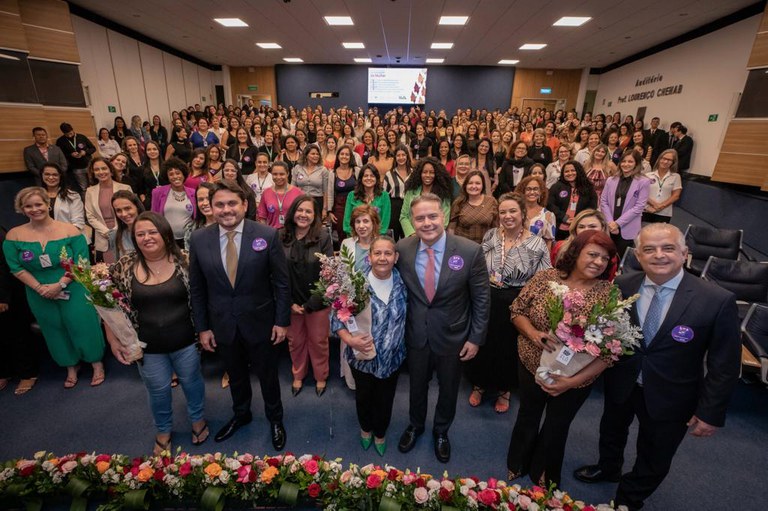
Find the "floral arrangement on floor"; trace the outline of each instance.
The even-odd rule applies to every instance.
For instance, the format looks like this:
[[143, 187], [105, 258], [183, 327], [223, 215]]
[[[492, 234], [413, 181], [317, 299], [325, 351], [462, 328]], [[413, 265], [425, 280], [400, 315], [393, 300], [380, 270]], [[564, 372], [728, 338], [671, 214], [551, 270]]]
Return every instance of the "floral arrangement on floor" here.
[[294, 506], [300, 503], [329, 511], [351, 509], [389, 511], [430, 510], [454, 511], [475, 510], [523, 511], [605, 511], [614, 509], [608, 505], [593, 506], [574, 500], [566, 493], [553, 487], [524, 488], [493, 479], [481, 481], [474, 477], [450, 478], [445, 474], [441, 477], [384, 466], [367, 465], [343, 467], [340, 459], [330, 460], [308, 454], [298, 457], [291, 454], [257, 457], [250, 454], [225, 455], [220, 453], [200, 455], [180, 454], [140, 458], [133, 458], [116, 454], [74, 454], [58, 457], [51, 453], [37, 452], [32, 459], [11, 460], [0, 465], [0, 507], [24, 505], [27, 510], [40, 510], [44, 499], [72, 497], [72, 511], [85, 511], [89, 497], [103, 502], [97, 510], [149, 509], [150, 504], [190, 505], [206, 511], [221, 511], [226, 506]]
[[594, 305], [591, 310], [584, 310], [586, 302], [582, 292], [554, 282], [549, 283], [552, 296], [547, 301], [547, 314], [551, 331], [564, 346], [552, 352], [544, 351], [536, 376], [537, 380], [552, 384], [550, 375], [554, 374], [572, 376], [582, 369], [597, 357], [618, 361], [620, 356], [634, 354], [634, 350], [639, 344], [642, 334], [639, 328], [631, 324], [629, 310], [632, 304], [640, 297], [638, 293], [622, 301], [619, 288], [615, 284], [611, 288], [608, 301]]

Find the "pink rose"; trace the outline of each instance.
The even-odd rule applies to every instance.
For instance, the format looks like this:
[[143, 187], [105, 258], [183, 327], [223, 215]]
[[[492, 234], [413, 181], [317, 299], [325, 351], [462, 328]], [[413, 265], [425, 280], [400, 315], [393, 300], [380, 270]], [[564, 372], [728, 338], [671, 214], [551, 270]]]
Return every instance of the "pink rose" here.
[[589, 343], [585, 345], [586, 352], [595, 357], [598, 357], [600, 354], [600, 348], [596, 345], [592, 343]]
[[372, 475], [369, 475], [366, 481], [366, 485], [368, 489], [373, 489], [377, 488], [381, 485], [382, 481], [381, 477], [375, 474], [370, 474]]
[[317, 473], [319, 469], [318, 462], [313, 459], [311, 459], [304, 463], [304, 467], [305, 471], [311, 475], [313, 475]]
[[423, 504], [427, 502], [429, 498], [429, 494], [426, 488], [421, 487], [415, 489], [413, 493], [415, 502], [418, 504]]
[[525, 509], [527, 509], [530, 505], [532, 501], [531, 498], [525, 495], [520, 495], [518, 498], [517, 504], [520, 508]]
[[249, 464], [253, 462], [254, 458], [252, 454], [247, 453], [242, 455], [241, 455], [237, 458], [240, 463], [243, 464]]
[[190, 462], [184, 462], [179, 468], [178, 472], [181, 477], [185, 477], [189, 475], [192, 471], [192, 467]]
[[61, 470], [64, 474], [68, 474], [69, 473], [77, 467], [77, 462], [75, 461], [67, 461], [60, 466]]
[[499, 499], [499, 495], [494, 489], [487, 488], [478, 492], [478, 500], [482, 503], [487, 506], [493, 506], [497, 503]]

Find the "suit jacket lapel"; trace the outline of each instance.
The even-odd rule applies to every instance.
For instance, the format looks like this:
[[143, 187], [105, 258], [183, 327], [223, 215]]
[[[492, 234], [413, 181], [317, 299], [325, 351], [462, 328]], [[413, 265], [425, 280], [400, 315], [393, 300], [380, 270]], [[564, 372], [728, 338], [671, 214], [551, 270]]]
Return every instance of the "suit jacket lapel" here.
[[449, 260], [456, 252], [457, 248], [453, 238], [446, 233], [446, 240], [445, 251], [442, 259], [439, 279], [437, 284], [436, 295], [445, 289], [448, 280], [453, 272], [449, 266]]
[[212, 259], [212, 264], [216, 272], [220, 274], [218, 278], [222, 279], [229, 284], [229, 280], [221, 256], [219, 236], [219, 227], [216, 223], [206, 228], [210, 231], [206, 237], [205, 243], [208, 247], [209, 253]]
[[238, 258], [238, 262], [235, 283], [236, 288], [240, 281], [244, 277], [243, 273], [246, 266], [245, 261], [250, 254], [251, 248], [255, 235], [251, 227], [247, 221], [244, 221], [243, 230]]
[[687, 280], [694, 277], [687, 273], [685, 273], [673, 297], [668, 311], [655, 337], [648, 345], [649, 349], [656, 342], [665, 337], [667, 333], [671, 331], [678, 322], [693, 298], [693, 289], [687, 284]]

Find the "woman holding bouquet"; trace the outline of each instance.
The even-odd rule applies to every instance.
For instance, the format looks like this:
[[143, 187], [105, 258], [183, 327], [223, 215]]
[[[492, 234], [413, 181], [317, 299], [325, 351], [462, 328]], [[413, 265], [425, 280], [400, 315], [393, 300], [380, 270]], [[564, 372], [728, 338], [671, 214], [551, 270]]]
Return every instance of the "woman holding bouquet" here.
[[[404, 339], [407, 298], [407, 291], [402, 279], [394, 266], [398, 258], [394, 240], [386, 236], [375, 239], [370, 248], [370, 271], [367, 276], [369, 284], [372, 318], [371, 333], [350, 333], [346, 326], [334, 313], [332, 327], [346, 346], [343, 350], [343, 356], [350, 366], [356, 386], [356, 408], [361, 430], [360, 444], [366, 451], [373, 443], [378, 455], [384, 456], [386, 449], [386, 431], [390, 422], [399, 369], [405, 358], [406, 352]], [[365, 354], [375, 350], [375, 356], [369, 360], [359, 360], [352, 350]]]
[[88, 260], [88, 246], [85, 238], [75, 225], [59, 222], [49, 216], [49, 198], [45, 189], [38, 187], [29, 187], [21, 190], [15, 197], [15, 210], [30, 219], [28, 223], [9, 230], [3, 245], [4, 254], [10, 270], [26, 287], [27, 301], [41, 329], [51, 356], [58, 365], [68, 368], [64, 388], [71, 389], [77, 384], [80, 360], [93, 365], [92, 387], [102, 384], [105, 378], [103, 362], [104, 342], [99, 321], [96, 311], [86, 298], [85, 289], [67, 276], [60, 264], [60, 257], [64, 253], [76, 263], [80, 257]]
[[[553, 384], [539, 383], [534, 378], [543, 350], [553, 352], [560, 348], [560, 341], [551, 333], [547, 311], [548, 301], [555, 298], [549, 284], [555, 283], [581, 292], [584, 299], [582, 304], [572, 304], [572, 315], [588, 315], [594, 305], [608, 302], [611, 286], [608, 278], [610, 261], [616, 253], [615, 246], [608, 235], [600, 231], [588, 230], [578, 235], [569, 245], [554, 269], [540, 271], [525, 286], [510, 308], [512, 321], [519, 332], [519, 364], [520, 406], [509, 446], [507, 461], [510, 481], [528, 473], [534, 482], [546, 485], [551, 481], [560, 486], [562, 463], [570, 424], [590, 392], [592, 383], [611, 363], [610, 358], [596, 358], [582, 370], [570, 377], [552, 375]], [[540, 419], [547, 411], [543, 424]]]
[[303, 389], [303, 381], [308, 372], [310, 362], [316, 382], [316, 392], [319, 398], [325, 392], [329, 369], [329, 352], [328, 337], [330, 324], [328, 307], [323, 304], [321, 298], [311, 293], [312, 286], [319, 278], [321, 264], [315, 253], [320, 252], [329, 256], [333, 254], [332, 242], [328, 232], [321, 224], [321, 214], [318, 201], [308, 195], [302, 195], [293, 202], [287, 213], [284, 226], [280, 231], [280, 236], [287, 259], [292, 302], [291, 309], [291, 321], [288, 333], [289, 350], [291, 355], [293, 379], [292, 393], [295, 397]]
[[[188, 259], [176, 244], [172, 227], [165, 218], [154, 212], [144, 212], [138, 216], [133, 225], [132, 236], [136, 251], [122, 257], [111, 269], [112, 280], [131, 306], [129, 315], [141, 341], [147, 344], [142, 363], [137, 366], [146, 387], [156, 430], [154, 455], [171, 449], [172, 413], [172, 374], [176, 374], [187, 399], [187, 410], [192, 426], [192, 444], [201, 445], [210, 434], [204, 417], [204, 384], [191, 314], [189, 296]], [[113, 353], [120, 362], [128, 364], [124, 349], [105, 323], [108, 340]]]

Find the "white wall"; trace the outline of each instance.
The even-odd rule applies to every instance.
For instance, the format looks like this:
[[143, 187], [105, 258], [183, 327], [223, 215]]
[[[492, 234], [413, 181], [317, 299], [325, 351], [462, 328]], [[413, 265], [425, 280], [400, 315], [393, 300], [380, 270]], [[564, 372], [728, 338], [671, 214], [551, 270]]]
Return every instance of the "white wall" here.
[[[132, 115], [139, 115], [144, 120], [151, 120], [152, 115], [159, 115], [165, 127], [170, 125], [171, 112], [198, 103], [203, 106], [215, 104], [215, 85], [223, 85], [223, 75], [172, 55], [79, 17], [71, 15], [72, 22], [81, 59], [80, 74], [83, 84], [89, 91], [90, 105], [97, 128], [113, 126], [115, 116], [122, 115], [129, 124]], [[118, 112], [112, 113], [108, 111], [109, 106], [114, 106]]]
[[[646, 125], [654, 115], [659, 117], [665, 131], [671, 122], [678, 121], [683, 123], [694, 140], [694, 149], [691, 167], [692, 173], [708, 176], [712, 174], [729, 120], [735, 112], [738, 96], [742, 92], [747, 76], [746, 67], [761, 17], [757, 15], [712, 33], [600, 75], [594, 112], [611, 113], [618, 111], [635, 116], [639, 107], [646, 107]], [[619, 102], [620, 97], [648, 91], [657, 91], [662, 88], [679, 84], [683, 86], [682, 93], [633, 101]], [[662, 75], [661, 81], [636, 87], [636, 81], [658, 74]], [[709, 114], [718, 114], [717, 122], [708, 122]]]

